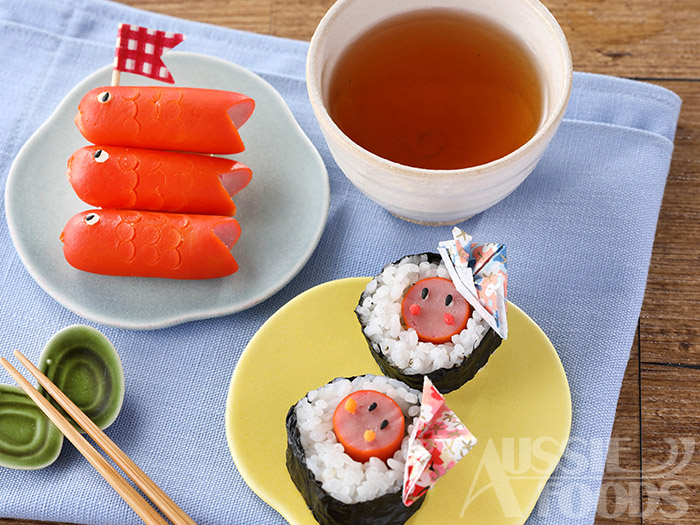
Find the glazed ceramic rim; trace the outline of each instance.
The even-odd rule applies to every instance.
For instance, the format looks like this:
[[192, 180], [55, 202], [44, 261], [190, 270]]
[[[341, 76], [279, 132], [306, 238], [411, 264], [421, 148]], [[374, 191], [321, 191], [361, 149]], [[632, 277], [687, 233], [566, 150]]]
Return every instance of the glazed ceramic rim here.
[[491, 162], [466, 168], [452, 169], [437, 169], [419, 168], [398, 163], [379, 156], [360, 146], [343, 133], [330, 116], [323, 100], [320, 87], [316, 81], [317, 75], [317, 58], [321, 42], [329, 31], [328, 26], [336, 19], [343, 8], [354, 0], [337, 0], [321, 19], [311, 39], [306, 62], [306, 76], [308, 93], [312, 108], [321, 125], [339, 141], [343, 147], [348, 148], [368, 161], [382, 168], [391, 170], [396, 176], [416, 180], [425, 180], [426, 174], [444, 179], [462, 179], [468, 176], [479, 176], [499, 169], [511, 163], [517, 158], [526, 155], [550, 140], [552, 131], [556, 129], [563, 118], [571, 92], [573, 76], [573, 69], [571, 53], [564, 33], [557, 21], [548, 9], [539, 0], [519, 0], [539, 17], [543, 23], [553, 34], [554, 39], [558, 42], [563, 62], [564, 84], [558, 95], [553, 111], [549, 112], [535, 134], [523, 145], [506, 155]]

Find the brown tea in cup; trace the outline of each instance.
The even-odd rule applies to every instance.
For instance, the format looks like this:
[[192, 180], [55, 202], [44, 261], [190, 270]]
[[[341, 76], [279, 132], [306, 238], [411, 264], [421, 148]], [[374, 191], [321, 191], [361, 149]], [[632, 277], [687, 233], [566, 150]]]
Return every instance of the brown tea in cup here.
[[328, 111], [335, 124], [356, 144], [381, 157], [403, 165], [429, 169], [459, 169], [485, 164], [511, 153], [527, 142], [536, 133], [542, 117], [543, 106], [541, 82], [531, 53], [514, 35], [484, 19], [461, 12], [443, 9], [417, 11], [397, 16], [381, 22], [356, 39], [342, 54], [333, 70], [328, 90]]

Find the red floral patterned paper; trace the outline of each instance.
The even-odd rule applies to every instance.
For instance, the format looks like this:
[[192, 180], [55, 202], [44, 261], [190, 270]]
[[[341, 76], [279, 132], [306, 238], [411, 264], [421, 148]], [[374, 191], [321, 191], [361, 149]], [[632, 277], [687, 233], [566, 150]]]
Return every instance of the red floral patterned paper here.
[[452, 230], [453, 240], [440, 242], [438, 248], [446, 267], [457, 290], [498, 334], [501, 338], [506, 339], [508, 331], [506, 310], [507, 302], [507, 261], [505, 245], [493, 243], [481, 244], [471, 243], [472, 237], [456, 227]]
[[476, 439], [456, 415], [445, 403], [444, 397], [425, 376], [420, 415], [416, 418], [409, 442], [407, 457], [404, 473], [404, 483], [402, 497], [404, 504], [408, 506], [430, 489], [440, 477], [456, 465], [456, 463], [466, 455], [476, 443]]

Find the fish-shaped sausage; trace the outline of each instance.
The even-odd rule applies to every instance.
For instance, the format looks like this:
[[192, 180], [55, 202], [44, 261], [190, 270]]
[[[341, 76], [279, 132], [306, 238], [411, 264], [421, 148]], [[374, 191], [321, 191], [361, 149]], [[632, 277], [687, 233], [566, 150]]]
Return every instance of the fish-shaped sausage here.
[[67, 223], [60, 237], [64, 245], [64, 255], [68, 263], [79, 270], [106, 275], [153, 277], [176, 279], [205, 279], [222, 277], [236, 272], [239, 267], [230, 250], [240, 237], [240, 226], [234, 218], [222, 216], [176, 214], [142, 211], [104, 209], [85, 211], [74, 216]]
[[255, 104], [252, 98], [235, 92], [195, 88], [161, 87], [106, 86], [90, 90], [81, 100], [75, 122], [83, 136], [93, 144], [140, 147], [145, 148], [223, 154], [232, 154], [245, 150], [238, 130], [252, 114]]
[[231, 197], [250, 182], [252, 173], [246, 165], [229, 159], [204, 155], [112, 146], [86, 146], [76, 151], [68, 161], [67, 176], [78, 197], [90, 205], [98, 207], [218, 215], [234, 215], [236, 208]]

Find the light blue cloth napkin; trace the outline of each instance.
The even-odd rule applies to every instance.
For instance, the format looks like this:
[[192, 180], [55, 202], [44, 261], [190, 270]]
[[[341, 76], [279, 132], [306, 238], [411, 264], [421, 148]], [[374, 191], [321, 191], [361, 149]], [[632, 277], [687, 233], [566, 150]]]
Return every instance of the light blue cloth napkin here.
[[[327, 163], [332, 198], [327, 226], [316, 252], [299, 275], [279, 293], [246, 312], [150, 332], [136, 332], [96, 326], [112, 340], [122, 357], [126, 375], [126, 399], [120, 416], [108, 434], [200, 524], [283, 523], [283, 519], [252, 492], [239, 475], [227, 447], [224, 428], [224, 408], [230, 378], [243, 349], [258, 327], [287, 301], [312, 286], [341, 277], [371, 275], [398, 256], [430, 250], [449, 236], [449, 228], [422, 227], [398, 220], [360, 194], [344, 177], [330, 157], [308, 103], [304, 81], [305, 43], [257, 35], [174, 19], [99, 0], [3, 0], [0, 4], [0, 172], [3, 182], [20, 147], [51, 113], [71, 87], [93, 71], [111, 62], [118, 21], [185, 33], [188, 39], [178, 49], [212, 55], [237, 63], [261, 75], [279, 91]], [[673, 93], [652, 85], [577, 72], [566, 119], [538, 167], [519, 189], [493, 208], [460, 225], [480, 242], [505, 242], [509, 256], [509, 298], [531, 316], [547, 334], [560, 354], [571, 388], [573, 415], [571, 444], [529, 520], [533, 523], [592, 523], [616, 405], [643, 298], [657, 218], [669, 166], [680, 101]], [[132, 524], [140, 521], [69, 443], [55, 464], [40, 471], [23, 472], [0, 468], [0, 516], [97, 524]], [[84, 322], [47, 295], [22, 266], [2, 219], [0, 229], [0, 355], [8, 356], [18, 346], [34, 361], [51, 335], [67, 325]], [[13, 383], [3, 371], [0, 382]]]

